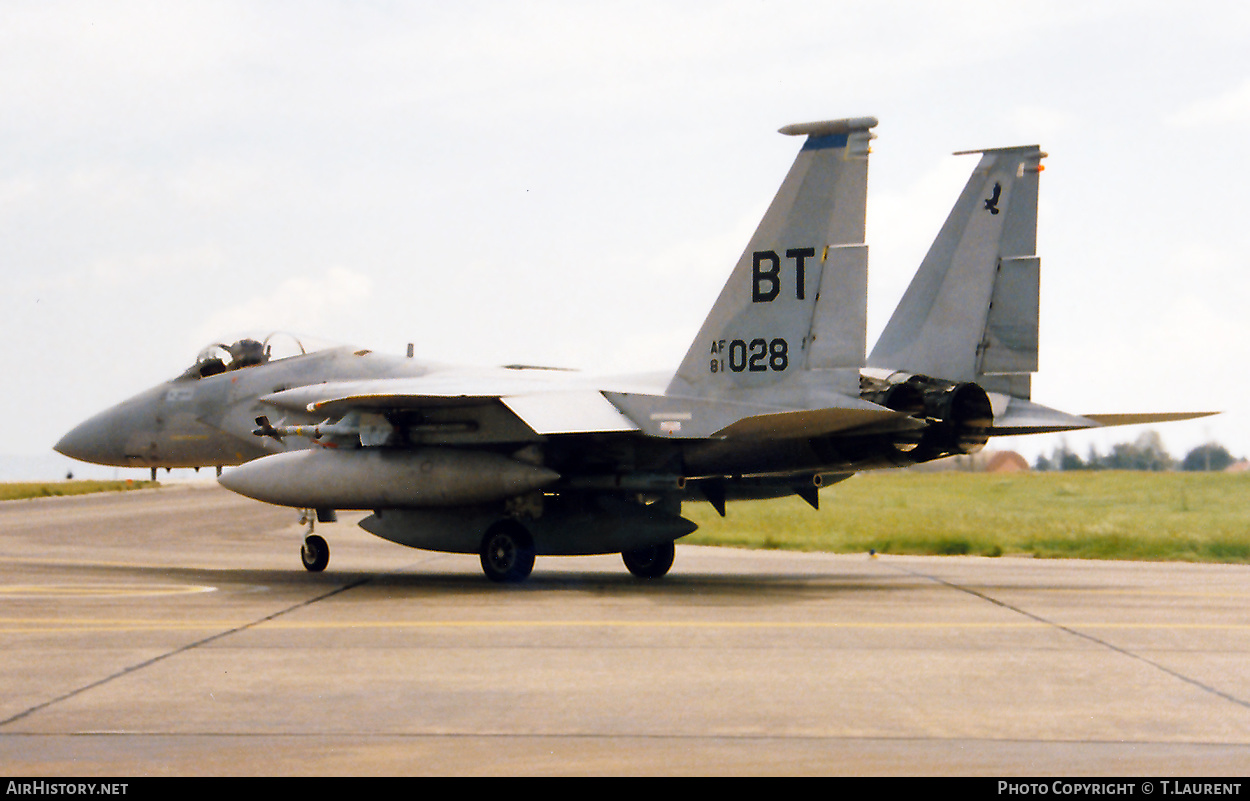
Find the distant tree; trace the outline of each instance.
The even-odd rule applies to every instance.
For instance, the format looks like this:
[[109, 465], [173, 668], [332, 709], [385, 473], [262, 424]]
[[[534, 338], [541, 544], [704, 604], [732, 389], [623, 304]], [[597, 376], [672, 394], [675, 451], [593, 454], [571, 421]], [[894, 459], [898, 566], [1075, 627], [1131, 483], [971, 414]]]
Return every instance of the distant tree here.
[[1173, 469], [1175, 463], [1163, 444], [1161, 437], [1155, 431], [1146, 431], [1133, 442], [1116, 444], [1108, 454], [1101, 454], [1092, 443], [1084, 460], [1069, 449], [1065, 442], [1056, 447], [1051, 456], [1038, 456], [1036, 470], [1103, 470], [1107, 469], [1124, 470], [1162, 471]]
[[1066, 471], [1073, 470], [1085, 470], [1086, 466], [1079, 456], [1067, 449], [1066, 444], [1056, 451], [1056, 459], [1060, 470]]
[[1142, 434], [1132, 443], [1115, 444], [1111, 453], [1103, 460], [1102, 464], [1106, 469], [1151, 471], [1164, 471], [1172, 468], [1175, 462], [1168, 453], [1158, 432], [1148, 431]]
[[1222, 446], [1216, 443], [1209, 443], [1197, 447], [1190, 451], [1182, 461], [1181, 468], [1186, 471], [1222, 471], [1235, 461], [1229, 452]]

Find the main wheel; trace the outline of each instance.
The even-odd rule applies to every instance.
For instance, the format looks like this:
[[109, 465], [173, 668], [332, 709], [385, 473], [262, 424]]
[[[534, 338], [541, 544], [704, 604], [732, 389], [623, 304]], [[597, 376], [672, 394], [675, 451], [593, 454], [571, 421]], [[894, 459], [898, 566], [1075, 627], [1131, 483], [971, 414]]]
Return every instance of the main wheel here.
[[637, 577], [650, 579], [659, 578], [665, 575], [671, 569], [675, 556], [675, 546], [673, 542], [662, 544], [621, 553], [625, 565], [630, 572]]
[[310, 535], [305, 538], [300, 554], [303, 565], [310, 572], [321, 572], [327, 567], [329, 559], [329, 548], [325, 539], [318, 535]]
[[484, 572], [490, 580], [501, 583], [513, 583], [523, 581], [532, 571], [535, 555], [532, 539], [526, 529], [516, 521], [506, 520], [495, 524], [489, 529], [483, 539], [480, 551], [481, 563]]

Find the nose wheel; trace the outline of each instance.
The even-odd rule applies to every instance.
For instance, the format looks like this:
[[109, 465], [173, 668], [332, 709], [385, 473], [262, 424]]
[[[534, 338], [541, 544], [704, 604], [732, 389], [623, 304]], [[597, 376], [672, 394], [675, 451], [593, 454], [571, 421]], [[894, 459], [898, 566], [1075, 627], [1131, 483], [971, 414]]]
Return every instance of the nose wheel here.
[[305, 569], [311, 572], [321, 572], [327, 567], [329, 559], [329, 548], [325, 539], [318, 535], [309, 535], [305, 539], [300, 551], [301, 560]]
[[311, 510], [306, 510], [300, 522], [309, 525], [300, 551], [301, 561], [306, 570], [313, 572], [320, 572], [325, 570], [329, 561], [329, 546], [324, 538], [313, 533], [316, 518]]

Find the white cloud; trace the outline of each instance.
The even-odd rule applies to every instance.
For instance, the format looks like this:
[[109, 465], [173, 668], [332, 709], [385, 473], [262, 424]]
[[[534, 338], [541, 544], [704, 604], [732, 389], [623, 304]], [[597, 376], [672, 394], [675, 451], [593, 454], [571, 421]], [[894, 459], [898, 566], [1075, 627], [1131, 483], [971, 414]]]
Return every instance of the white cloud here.
[[1203, 98], [1191, 103], [1168, 117], [1168, 123], [1179, 128], [1195, 128], [1233, 124], [1238, 125], [1250, 122], [1250, 76], [1239, 85], [1219, 94]]
[[313, 333], [329, 327], [335, 317], [342, 315], [356, 317], [367, 311], [373, 292], [373, 279], [360, 273], [336, 266], [319, 275], [289, 278], [274, 286], [268, 286], [258, 283], [234, 291], [227, 287], [214, 287], [224, 298], [242, 294], [243, 299], [222, 308], [197, 326], [199, 340], [206, 343], [226, 335], [249, 332], [283, 330], [299, 333]]
[[[1197, 336], [1238, 337], [1228, 298], [1245, 298], [1243, 203], [1229, 177], [1248, 171], [1241, 142], [1194, 144], [1190, 125], [1243, 125], [1250, 116], [1250, 84], [1242, 76], [1248, 17], [1238, 4], [1200, 4], [1192, 12], [1157, 3], [758, 3], [462, 3], [18, 2], [0, 5], [0, 241], [5, 241], [3, 335], [12, 342], [38, 336], [49, 352], [16, 366], [49, 389], [39, 398], [13, 397], [5, 414], [17, 420], [32, 406], [48, 409], [31, 431], [17, 432], [10, 447], [37, 451], [71, 423], [65, 402], [81, 414], [183, 367], [199, 344], [240, 329], [285, 327], [380, 348], [413, 339], [474, 360], [544, 361], [632, 369], [655, 349], [683, 351], [692, 336], [791, 160], [796, 142], [772, 133], [784, 123], [867, 113], [882, 118], [869, 177], [872, 327], [880, 327], [940, 226], [975, 160], [950, 157], [951, 150], [1038, 142], [1053, 155], [1043, 190], [1044, 366], [1037, 383], [1060, 396], [1097, 357], [1113, 352], [1126, 375], [1152, 375], [1151, 342], [1183, 352], [1193, 333], [1171, 317], [1144, 322], [1123, 311], [1128, 302], [1167, 308], [1183, 271], [1195, 303], [1176, 312], [1209, 316]], [[1093, 398], [1072, 388], [1094, 410], [1114, 411], [1130, 381], [1106, 378]], [[121, 343], [137, 357], [104, 371], [107, 343]], [[81, 364], [72, 385], [40, 365]], [[1206, 350], [1243, 356], [1232, 343], [1207, 341]], [[1250, 396], [1236, 370], [1221, 380]], [[84, 397], [78, 385], [96, 387], [105, 397]], [[1177, 249], [1199, 240], [1204, 252]]]
[[1028, 143], [1051, 142], [1058, 141], [1079, 126], [1079, 116], [1073, 112], [1053, 106], [1025, 104], [1015, 107], [1010, 114], [1012, 124], [1017, 130], [1023, 144], [1026, 138]]

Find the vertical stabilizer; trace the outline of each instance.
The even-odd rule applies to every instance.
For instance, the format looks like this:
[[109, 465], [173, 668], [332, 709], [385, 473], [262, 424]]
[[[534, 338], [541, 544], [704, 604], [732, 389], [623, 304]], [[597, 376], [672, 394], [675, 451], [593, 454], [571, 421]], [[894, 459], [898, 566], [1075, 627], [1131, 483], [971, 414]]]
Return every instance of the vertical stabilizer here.
[[867, 250], [864, 240], [868, 154], [875, 118], [859, 118], [793, 125], [780, 129], [782, 134], [807, 136], [805, 143], [669, 387], [668, 394], [718, 396], [737, 390], [770, 386], [804, 370], [850, 368], [839, 372], [854, 378], [845, 389], [858, 395], [857, 372], [864, 362], [865, 341]]
[[964, 153], [981, 153], [981, 159], [869, 357], [869, 366], [920, 374], [955, 381], [975, 381], [988, 390], [1028, 398], [1031, 373], [1037, 370], [1039, 266], [1036, 250], [1038, 175], [1045, 154], [1035, 145]]

